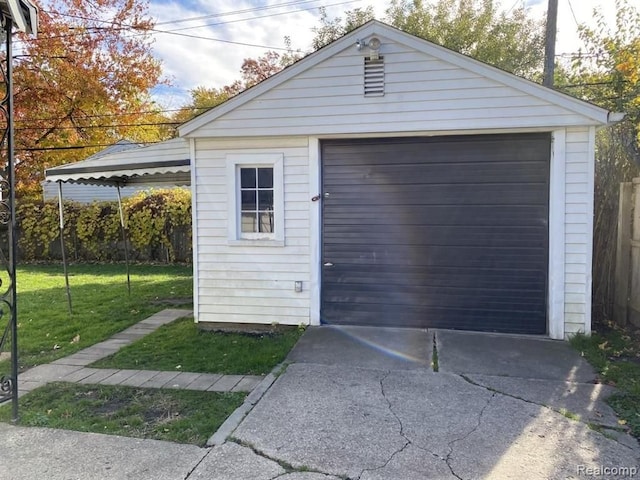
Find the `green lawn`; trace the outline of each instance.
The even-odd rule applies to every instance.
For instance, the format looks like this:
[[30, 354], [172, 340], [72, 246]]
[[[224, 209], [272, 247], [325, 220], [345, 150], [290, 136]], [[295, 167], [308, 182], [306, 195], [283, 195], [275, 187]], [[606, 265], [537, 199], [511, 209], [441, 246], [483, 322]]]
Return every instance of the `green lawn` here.
[[[194, 444], [202, 446], [224, 421], [244, 401], [245, 393], [229, 393], [143, 389], [129, 387], [73, 384], [58, 382], [37, 389], [20, 399], [20, 424], [24, 425], [120, 435], [139, 438], [147, 438]], [[0, 408], [0, 421], [8, 422], [11, 417], [11, 407], [7, 405]]]
[[[177, 298], [190, 303], [192, 292], [192, 274], [190, 266], [175, 266], [135, 265], [131, 267], [131, 296], [127, 294], [125, 265], [121, 264], [70, 265], [70, 281], [73, 304], [73, 315], [69, 316], [62, 265], [27, 265], [19, 267], [17, 273], [18, 297], [18, 340], [20, 369], [24, 369], [63, 357], [106, 339], [127, 327], [171, 305], [167, 300]], [[0, 374], [9, 372], [9, 362], [0, 362]]]
[[217, 332], [201, 330], [194, 324], [193, 319], [185, 318], [160, 328], [155, 332], [122, 349], [115, 354], [91, 365], [90, 367], [128, 369], [142, 369], [171, 371], [206, 372], [228, 374], [266, 374], [282, 361], [301, 335], [302, 330], [291, 327], [274, 327], [272, 331], [259, 334]]
[[620, 391], [607, 400], [621, 419], [621, 424], [629, 427], [632, 434], [640, 439], [640, 338], [631, 336], [631, 334], [613, 326], [599, 326], [600, 332], [593, 333], [590, 337], [582, 335], [575, 336], [571, 341], [572, 346], [581, 352], [597, 371], [602, 382], [616, 387]]

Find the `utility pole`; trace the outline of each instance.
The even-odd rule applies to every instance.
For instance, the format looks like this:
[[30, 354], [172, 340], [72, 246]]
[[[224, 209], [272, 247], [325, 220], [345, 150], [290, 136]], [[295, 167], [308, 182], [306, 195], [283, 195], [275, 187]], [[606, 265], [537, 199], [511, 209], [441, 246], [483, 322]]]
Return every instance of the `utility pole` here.
[[549, 0], [548, 5], [546, 25], [545, 48], [544, 70], [543, 79], [543, 85], [549, 87], [553, 87], [554, 81], [555, 59], [555, 51], [557, 24], [558, 0]]

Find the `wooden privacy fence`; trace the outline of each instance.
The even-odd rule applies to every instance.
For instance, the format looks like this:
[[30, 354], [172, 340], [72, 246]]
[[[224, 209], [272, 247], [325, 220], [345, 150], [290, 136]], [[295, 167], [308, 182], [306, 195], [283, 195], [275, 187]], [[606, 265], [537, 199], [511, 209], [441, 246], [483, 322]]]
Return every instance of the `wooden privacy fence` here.
[[616, 258], [614, 320], [621, 325], [631, 323], [636, 326], [640, 327], [640, 178], [636, 178], [631, 182], [621, 183], [620, 188]]

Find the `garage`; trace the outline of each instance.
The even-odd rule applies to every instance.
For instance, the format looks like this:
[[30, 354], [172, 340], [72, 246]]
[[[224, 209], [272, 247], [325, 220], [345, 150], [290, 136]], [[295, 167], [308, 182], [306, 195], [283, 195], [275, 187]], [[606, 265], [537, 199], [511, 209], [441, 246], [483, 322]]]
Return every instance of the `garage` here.
[[327, 140], [321, 142], [322, 222], [321, 319], [325, 324], [441, 328], [532, 334], [547, 334], [547, 287], [549, 256], [549, 183], [551, 136], [548, 132], [522, 134], [476, 135], [406, 138]]
[[[591, 331], [595, 133], [623, 116], [529, 81], [373, 20], [226, 102], [179, 127], [180, 136], [188, 142], [192, 169], [194, 261], [194, 315], [197, 322], [300, 325], [352, 325], [439, 328], [541, 335], [560, 340]], [[248, 171], [268, 172], [269, 182], [245, 184], [242, 177]]]

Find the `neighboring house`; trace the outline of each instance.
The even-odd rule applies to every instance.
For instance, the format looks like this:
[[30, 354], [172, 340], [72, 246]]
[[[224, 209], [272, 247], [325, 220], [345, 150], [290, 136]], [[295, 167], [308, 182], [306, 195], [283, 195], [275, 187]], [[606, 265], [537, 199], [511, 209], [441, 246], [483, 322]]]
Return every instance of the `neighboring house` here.
[[[83, 203], [90, 203], [94, 201], [113, 201], [117, 200], [117, 189], [110, 186], [89, 184], [72, 183], [63, 186], [63, 199]], [[116, 143], [85, 159], [85, 161], [90, 161], [95, 162], [109, 155], [141, 147], [141, 145], [123, 138]], [[59, 192], [58, 184], [50, 181], [42, 181], [43, 197], [44, 200], [58, 200]], [[123, 197], [130, 196], [138, 192], [150, 188], [146, 184], [134, 187], [123, 187], [120, 192]]]
[[[110, 186], [106, 186], [86, 184], [68, 184], [63, 186], [63, 200], [81, 203], [87, 203], [107, 201], [117, 201], [117, 188]], [[54, 200], [58, 200], [59, 191], [57, 183], [49, 182], [42, 182], [43, 194], [44, 201]], [[138, 185], [131, 187], [121, 187], [121, 194], [122, 198], [131, 196], [141, 191], [148, 190], [154, 186], [150, 185]]]
[[591, 328], [591, 284], [595, 130], [622, 118], [595, 106], [515, 76], [373, 20], [272, 77], [180, 127], [180, 136], [188, 141], [193, 199], [194, 309], [197, 322], [225, 322], [303, 324], [344, 324], [450, 328], [547, 335], [559, 339]]
[[75, 185], [91, 185], [99, 189], [105, 186], [120, 187], [123, 194], [126, 188], [142, 190], [154, 186], [161, 187], [186, 186], [190, 184], [190, 157], [189, 144], [186, 140], [178, 138], [145, 146], [141, 146], [127, 141], [122, 141], [82, 161], [51, 168], [46, 170], [44, 184], [57, 189], [57, 182], [63, 182], [63, 196], [68, 188], [71, 192]]

